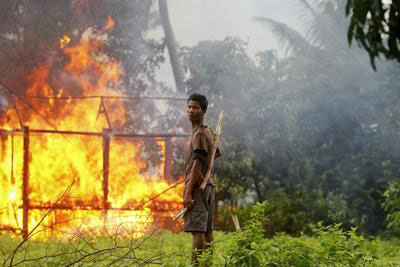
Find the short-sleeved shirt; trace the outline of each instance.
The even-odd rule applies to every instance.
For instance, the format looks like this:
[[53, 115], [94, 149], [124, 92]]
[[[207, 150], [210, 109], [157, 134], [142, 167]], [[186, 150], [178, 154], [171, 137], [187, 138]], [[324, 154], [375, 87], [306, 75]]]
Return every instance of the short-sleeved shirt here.
[[[189, 181], [191, 170], [196, 159], [200, 160], [202, 163], [201, 177], [198, 180], [197, 186], [200, 186], [206, 174], [208, 167], [210, 163], [212, 149], [214, 142], [214, 136], [210, 128], [204, 125], [194, 128], [190, 137], [189, 144], [186, 152], [185, 173], [184, 172], [185, 180], [185, 185]], [[217, 149], [215, 156], [215, 158], [219, 157], [221, 152]], [[208, 183], [214, 184], [214, 182], [211, 175]]]

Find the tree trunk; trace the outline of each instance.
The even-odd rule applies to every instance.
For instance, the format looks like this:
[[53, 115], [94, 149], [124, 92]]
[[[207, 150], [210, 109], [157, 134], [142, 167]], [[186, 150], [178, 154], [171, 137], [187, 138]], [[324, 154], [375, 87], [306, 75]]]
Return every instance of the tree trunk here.
[[255, 177], [252, 179], [254, 180], [254, 184], [257, 197], [258, 201], [259, 202], [261, 203], [262, 202], [266, 199], [265, 198], [261, 191], [260, 184], [260, 179]]
[[159, 9], [162, 26], [165, 34], [165, 39], [169, 54], [174, 77], [177, 90], [181, 92], [185, 92], [184, 75], [182, 69], [180, 65], [177, 51], [176, 46], [174, 35], [170, 21], [169, 17], [168, 8], [166, 0], [159, 0]]

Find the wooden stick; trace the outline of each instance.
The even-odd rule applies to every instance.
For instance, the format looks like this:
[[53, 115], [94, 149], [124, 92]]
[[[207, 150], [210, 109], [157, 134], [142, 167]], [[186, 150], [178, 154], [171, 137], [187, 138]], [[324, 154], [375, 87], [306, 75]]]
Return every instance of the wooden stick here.
[[224, 116], [224, 112], [222, 110], [219, 115], [219, 118], [217, 123], [216, 130], [214, 136], [214, 141], [211, 153], [210, 161], [207, 169], [206, 174], [202, 183], [200, 187], [203, 191], [209, 181], [211, 174], [213, 166], [214, 160], [220, 137], [221, 134], [222, 124]]
[[174, 219], [176, 220], [178, 219], [182, 219], [185, 214], [187, 210], [187, 208], [182, 208], [177, 214]]
[[239, 221], [237, 215], [233, 214], [232, 215], [232, 220], [234, 224], [236, 230], [240, 230], [240, 226]]

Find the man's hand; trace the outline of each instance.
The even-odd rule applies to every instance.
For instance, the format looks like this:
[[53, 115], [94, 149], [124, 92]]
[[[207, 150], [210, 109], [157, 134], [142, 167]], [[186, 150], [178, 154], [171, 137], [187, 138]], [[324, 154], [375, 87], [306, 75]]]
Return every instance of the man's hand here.
[[184, 207], [188, 209], [189, 210], [193, 207], [194, 201], [192, 198], [192, 197], [191, 193], [187, 192], [186, 192], [184, 196], [183, 203]]
[[183, 200], [183, 204], [186, 209], [189, 210], [193, 207], [194, 203], [194, 201], [192, 197], [192, 193], [200, 175], [202, 166], [202, 161], [198, 160], [200, 159], [195, 159], [192, 167], [190, 175], [189, 180], [186, 185], [185, 192]]

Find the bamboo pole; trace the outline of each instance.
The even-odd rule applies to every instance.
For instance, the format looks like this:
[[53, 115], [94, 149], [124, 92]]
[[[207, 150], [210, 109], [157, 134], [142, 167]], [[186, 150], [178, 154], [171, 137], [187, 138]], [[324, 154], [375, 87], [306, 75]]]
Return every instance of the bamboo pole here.
[[109, 190], [108, 192], [109, 180], [109, 166], [110, 146], [110, 141], [111, 129], [103, 129], [103, 187], [103, 205], [105, 220], [107, 216], [108, 204], [108, 196]]
[[164, 173], [164, 179], [167, 180], [172, 180], [173, 172], [173, 147], [172, 143], [171, 138], [166, 138], [165, 141], [165, 146]]
[[28, 238], [29, 229], [28, 228], [29, 205], [29, 140], [29, 127], [25, 126], [22, 127], [23, 133], [23, 152], [24, 150], [23, 157], [23, 181], [22, 185], [23, 201], [23, 237], [24, 239]]

